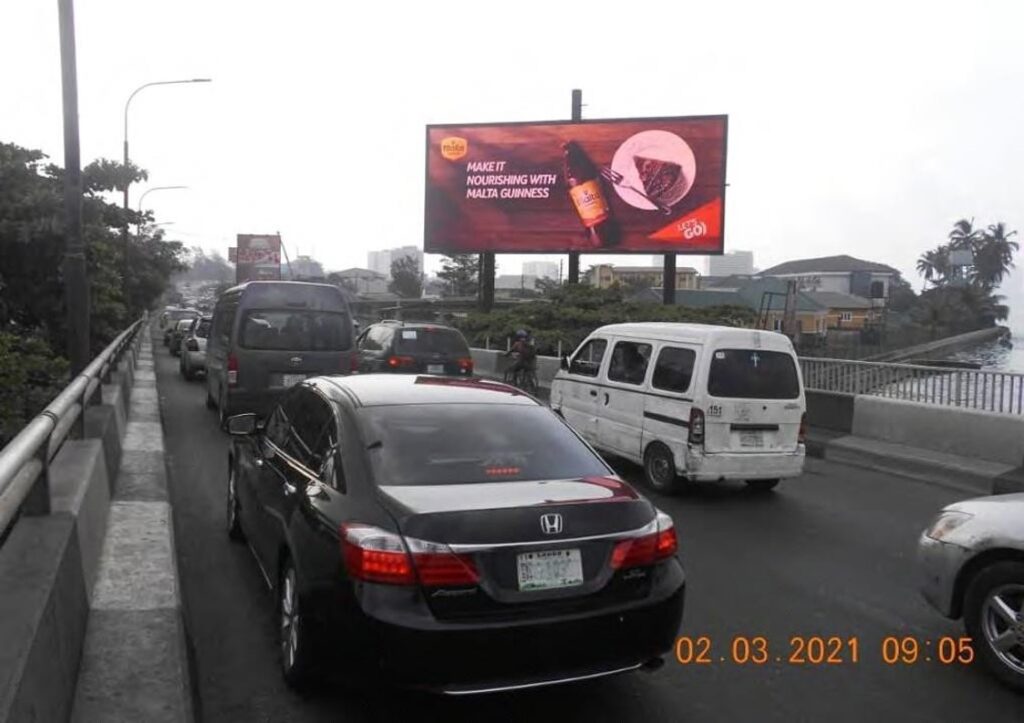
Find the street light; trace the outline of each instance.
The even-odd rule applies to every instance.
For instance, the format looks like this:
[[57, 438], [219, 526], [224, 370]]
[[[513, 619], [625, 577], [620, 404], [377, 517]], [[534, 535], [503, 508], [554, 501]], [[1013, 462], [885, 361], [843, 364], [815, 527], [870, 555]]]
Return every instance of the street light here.
[[183, 185], [174, 185], [170, 186], [163, 186], [150, 188], [141, 194], [138, 206], [138, 212], [140, 219], [137, 225], [137, 237], [141, 237], [141, 216], [143, 208], [143, 203], [146, 196], [151, 193], [156, 191], [179, 190], [189, 189], [189, 186]]
[[124, 225], [122, 230], [124, 250], [124, 278], [126, 283], [128, 275], [128, 255], [129, 233], [128, 223], [130, 177], [128, 176], [129, 162], [128, 123], [128, 113], [131, 101], [139, 92], [149, 87], [165, 85], [200, 83], [212, 82], [211, 78], [196, 78], [165, 81], [157, 81], [144, 84], [135, 89], [129, 96], [124, 107], [123, 161], [125, 174], [123, 194]]

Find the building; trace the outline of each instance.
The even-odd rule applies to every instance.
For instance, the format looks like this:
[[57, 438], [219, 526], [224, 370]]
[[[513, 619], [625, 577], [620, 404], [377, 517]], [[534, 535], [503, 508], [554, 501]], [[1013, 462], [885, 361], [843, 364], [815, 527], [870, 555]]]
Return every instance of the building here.
[[796, 279], [803, 291], [829, 292], [857, 296], [871, 300], [872, 306], [884, 306], [889, 295], [890, 283], [899, 276], [898, 270], [883, 264], [862, 260], [846, 255], [789, 261], [761, 272], [759, 276], [770, 276], [785, 280]]
[[304, 255], [299, 255], [293, 260], [285, 264], [286, 269], [283, 273], [285, 279], [320, 279], [324, 278], [324, 270], [322, 264], [311, 257]]
[[560, 273], [559, 263], [548, 261], [525, 261], [522, 265], [522, 274], [525, 276], [532, 276], [539, 279], [542, 278], [558, 280]]
[[730, 276], [702, 276], [698, 278], [698, 288], [704, 290], [721, 290], [734, 291], [738, 290], [750, 282], [755, 277], [748, 275], [732, 275]]
[[826, 328], [830, 330], [858, 330], [862, 329], [879, 318], [879, 311], [873, 309], [871, 300], [856, 296], [834, 292], [822, 292], [804, 292], [806, 296], [826, 309]]
[[352, 268], [332, 273], [328, 276], [328, 281], [339, 285], [353, 293], [359, 295], [388, 293], [388, 277], [371, 269]]
[[[633, 287], [640, 286], [645, 286], [649, 288], [662, 287], [663, 275], [663, 267], [657, 266], [616, 266], [612, 264], [599, 264], [591, 267], [586, 274], [586, 282], [599, 288], [608, 288], [616, 284]], [[699, 275], [696, 269], [689, 267], [677, 267], [676, 272], [676, 289], [697, 289]]]
[[753, 251], [738, 250], [729, 252], [723, 255], [708, 257], [708, 276], [753, 275], [754, 269]]
[[411, 257], [416, 260], [419, 272], [422, 277], [424, 266], [424, 259], [422, 250], [414, 245], [368, 252], [368, 268], [390, 279], [392, 262], [404, 257]]
[[513, 298], [531, 295], [536, 290], [537, 276], [523, 274], [521, 275], [496, 275], [495, 280], [494, 289], [495, 297], [500, 298]]

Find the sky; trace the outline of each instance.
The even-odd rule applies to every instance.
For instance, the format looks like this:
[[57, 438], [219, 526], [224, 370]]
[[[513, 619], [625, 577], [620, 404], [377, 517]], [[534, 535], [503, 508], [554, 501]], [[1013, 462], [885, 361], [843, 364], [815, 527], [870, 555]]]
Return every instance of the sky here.
[[[149, 182], [132, 188], [132, 204], [149, 187], [185, 184], [189, 189], [151, 193], [145, 200], [172, 239], [224, 253], [237, 233], [280, 232], [290, 254], [312, 254], [330, 270], [365, 265], [369, 249], [423, 243], [424, 124], [568, 119], [571, 88], [582, 88], [585, 118], [704, 114], [729, 114], [725, 249], [751, 249], [760, 269], [791, 259], [844, 253], [895, 266], [920, 288], [914, 264], [921, 252], [942, 242], [956, 218], [1024, 227], [1024, 43], [1024, 2], [643, 2], [613, 4], [520, 0], [515, 3], [461, 2], [384, 3], [233, 0], [92, 0], [76, 4], [82, 164], [98, 157], [121, 158], [124, 101], [137, 85], [159, 80], [210, 76], [213, 83], [146, 88], [131, 102], [129, 135], [132, 160], [150, 171]], [[63, 163], [57, 1], [0, 4], [0, 140], [42, 150]], [[517, 273], [521, 261], [532, 257], [498, 256], [498, 273]], [[581, 263], [636, 263], [637, 258], [584, 256]], [[677, 261], [704, 270], [702, 256]], [[1024, 297], [1018, 273], [1010, 296]], [[427, 257], [427, 271], [438, 268], [438, 257]]]

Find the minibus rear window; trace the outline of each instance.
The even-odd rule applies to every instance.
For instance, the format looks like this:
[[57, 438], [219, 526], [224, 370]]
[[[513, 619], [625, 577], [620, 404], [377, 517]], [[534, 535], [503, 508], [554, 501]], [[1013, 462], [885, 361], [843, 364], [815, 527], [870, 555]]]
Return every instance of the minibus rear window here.
[[800, 397], [800, 385], [795, 365], [791, 355], [783, 352], [748, 349], [720, 349], [713, 352], [708, 381], [708, 392], [711, 396], [723, 398], [766, 399], [795, 399]]

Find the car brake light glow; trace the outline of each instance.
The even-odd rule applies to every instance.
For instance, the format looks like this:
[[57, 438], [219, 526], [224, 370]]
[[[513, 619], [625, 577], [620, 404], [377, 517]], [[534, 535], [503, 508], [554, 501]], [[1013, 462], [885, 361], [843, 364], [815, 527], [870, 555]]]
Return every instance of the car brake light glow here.
[[678, 541], [672, 518], [658, 510], [655, 522], [650, 523], [651, 532], [618, 542], [612, 551], [611, 564], [612, 568], [617, 570], [651, 565], [674, 556], [678, 547]]
[[388, 366], [392, 368], [396, 368], [413, 366], [415, 362], [414, 358], [409, 356], [391, 356], [388, 360]]
[[807, 429], [806, 414], [805, 412], [801, 418], [798, 435], [798, 443], [802, 444], [806, 442]]
[[458, 365], [461, 371], [465, 373], [472, 373], [474, 367], [474, 363], [472, 357], [464, 357], [457, 360]]
[[410, 538], [406, 538], [379, 528], [357, 523], [344, 523], [340, 531], [343, 558], [350, 577], [364, 581], [400, 585], [413, 585], [418, 579], [423, 586], [436, 587], [478, 584], [479, 576], [472, 560], [454, 553], [447, 545]]
[[521, 472], [521, 468], [516, 466], [495, 466], [485, 468], [485, 474], [490, 477], [493, 476], [512, 476], [517, 475]]
[[703, 444], [705, 436], [705, 418], [702, 410], [695, 406], [690, 409], [688, 442], [691, 444]]
[[238, 364], [238, 359], [233, 353], [227, 357], [227, 382], [229, 386], [233, 386], [237, 384], [239, 363]]

